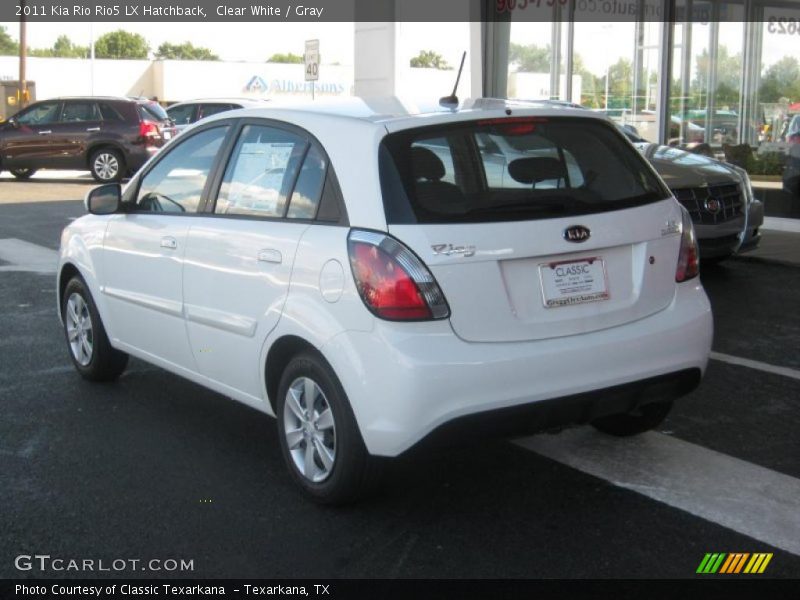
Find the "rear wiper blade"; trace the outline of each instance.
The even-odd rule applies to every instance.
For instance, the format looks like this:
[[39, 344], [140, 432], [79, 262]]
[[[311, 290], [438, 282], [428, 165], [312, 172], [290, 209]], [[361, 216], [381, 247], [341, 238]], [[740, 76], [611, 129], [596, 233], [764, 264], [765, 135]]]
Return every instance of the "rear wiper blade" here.
[[567, 210], [563, 202], [551, 203], [529, 202], [518, 202], [520, 203], [503, 204], [492, 206], [479, 207], [468, 210], [463, 214], [467, 215], [498, 212], [505, 212], [522, 210], [536, 212], [554, 212], [561, 213]]

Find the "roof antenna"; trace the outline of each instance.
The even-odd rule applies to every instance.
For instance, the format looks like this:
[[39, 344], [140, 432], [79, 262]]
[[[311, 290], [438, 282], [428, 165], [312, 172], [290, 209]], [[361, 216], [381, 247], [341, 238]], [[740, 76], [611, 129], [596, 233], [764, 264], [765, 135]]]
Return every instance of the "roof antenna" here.
[[451, 95], [442, 97], [439, 100], [440, 106], [454, 110], [458, 107], [459, 101], [458, 97], [456, 95], [457, 88], [459, 83], [463, 68], [466, 55], [466, 51], [464, 51], [461, 60], [455, 84]]

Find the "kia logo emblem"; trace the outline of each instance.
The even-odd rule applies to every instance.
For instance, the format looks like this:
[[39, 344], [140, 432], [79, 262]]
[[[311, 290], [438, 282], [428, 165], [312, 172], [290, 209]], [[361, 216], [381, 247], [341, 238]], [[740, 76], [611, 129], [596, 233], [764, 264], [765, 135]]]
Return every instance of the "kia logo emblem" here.
[[581, 225], [575, 225], [569, 227], [564, 230], [563, 237], [566, 241], [577, 243], [583, 242], [589, 239], [591, 234], [590, 230], [586, 227]]

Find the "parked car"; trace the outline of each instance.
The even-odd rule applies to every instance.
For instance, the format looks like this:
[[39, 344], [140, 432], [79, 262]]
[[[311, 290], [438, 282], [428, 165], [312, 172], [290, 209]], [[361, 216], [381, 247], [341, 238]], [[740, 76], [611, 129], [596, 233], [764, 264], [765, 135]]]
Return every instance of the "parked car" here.
[[797, 134], [798, 141], [791, 144], [788, 151], [787, 162], [783, 174], [783, 190], [795, 197], [800, 197], [800, 133]]
[[655, 168], [678, 200], [690, 212], [699, 242], [701, 258], [718, 261], [737, 253], [742, 253], [755, 249], [760, 241], [764, 215], [764, 204], [754, 197], [751, 183], [746, 170], [707, 156], [689, 152], [673, 147], [651, 143], [639, 137], [630, 130], [620, 127], [622, 131]]
[[264, 107], [266, 100], [241, 98], [211, 98], [209, 99], [198, 99], [176, 103], [166, 109], [169, 116], [174, 122], [178, 130], [181, 131], [190, 125], [202, 119], [225, 111], [246, 108]]
[[[691, 219], [645, 160], [606, 119], [580, 110], [502, 106], [413, 115], [372, 112], [366, 103], [355, 100], [342, 104], [248, 110], [217, 114], [185, 131], [133, 177], [124, 190], [117, 184], [100, 186], [87, 195], [88, 215], [74, 221], [62, 233], [57, 283], [58, 305], [70, 357], [83, 378], [102, 382], [117, 378], [133, 355], [276, 417], [278, 438], [290, 475], [311, 498], [330, 503], [354, 499], [375, 480], [383, 460], [452, 431], [521, 433], [586, 421], [613, 435], [632, 435], [658, 426], [674, 400], [698, 386], [711, 348], [713, 315], [698, 276], [698, 251]], [[505, 165], [502, 181], [489, 183], [483, 137], [526, 153]]]
[[[738, 138], [739, 116], [735, 111], [718, 109], [713, 111], [711, 118], [712, 140], [707, 140], [718, 145], [725, 143], [735, 143]], [[705, 136], [706, 121], [708, 118], [708, 111], [704, 109], [690, 109], [685, 112], [684, 118], [687, 122], [692, 124], [702, 130]]]
[[74, 97], [51, 99], [34, 103], [20, 111], [0, 126], [0, 169], [8, 170], [18, 179], [27, 179], [40, 169], [64, 169], [89, 170], [98, 182], [118, 181], [141, 166], [177, 133], [164, 110], [155, 102], [144, 99], [109, 97]]

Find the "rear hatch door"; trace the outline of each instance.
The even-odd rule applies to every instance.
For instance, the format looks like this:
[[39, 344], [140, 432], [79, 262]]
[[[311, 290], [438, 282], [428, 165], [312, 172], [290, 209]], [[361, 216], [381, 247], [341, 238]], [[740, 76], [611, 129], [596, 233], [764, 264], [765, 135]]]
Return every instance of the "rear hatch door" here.
[[675, 293], [675, 271], [680, 242], [681, 209], [646, 162], [610, 125], [596, 119], [542, 119], [484, 120], [403, 132], [387, 137], [381, 156], [381, 172], [389, 232], [415, 251], [431, 269], [450, 304], [452, 329], [464, 340], [476, 342], [509, 342], [562, 337], [605, 329], [641, 319], [668, 307]]

